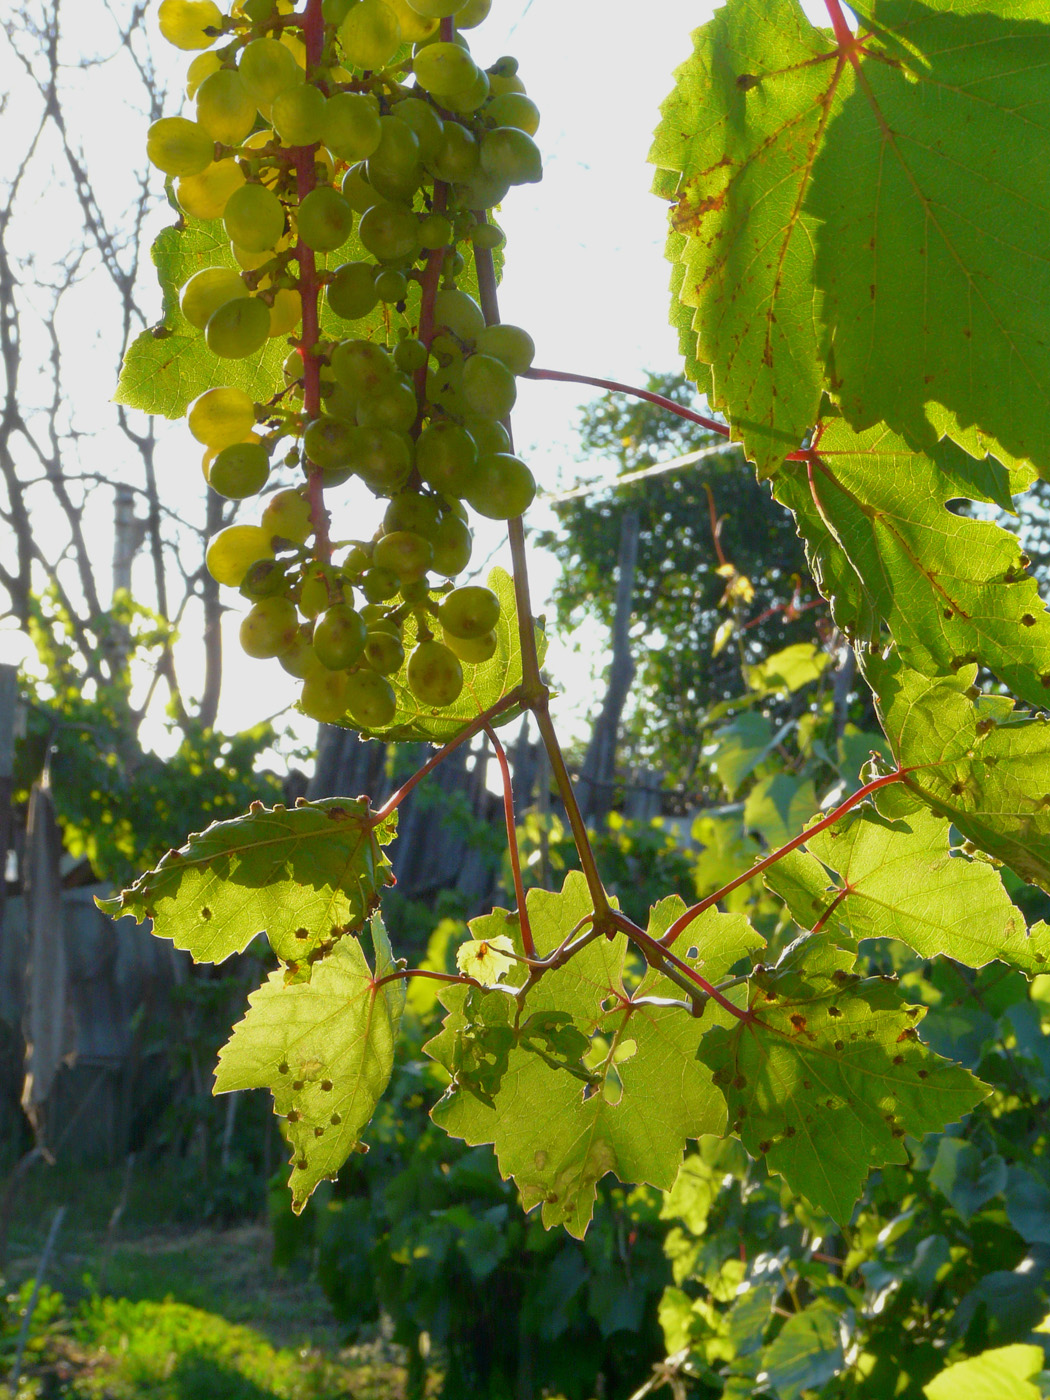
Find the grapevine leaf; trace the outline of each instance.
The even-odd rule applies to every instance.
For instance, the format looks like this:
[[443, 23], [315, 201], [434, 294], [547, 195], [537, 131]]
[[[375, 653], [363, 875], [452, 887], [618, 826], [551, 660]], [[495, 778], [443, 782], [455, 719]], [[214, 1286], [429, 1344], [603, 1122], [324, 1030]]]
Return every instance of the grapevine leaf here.
[[844, 1368], [846, 1361], [842, 1338], [842, 1323], [851, 1319], [850, 1311], [843, 1312], [829, 1299], [820, 1299], [812, 1305], [789, 1317], [775, 1339], [762, 1353], [762, 1365], [770, 1386], [781, 1400], [799, 1400], [804, 1391], [817, 1390]]
[[[407, 681], [407, 661], [398, 674], [389, 678], [397, 701], [397, 711], [391, 724], [382, 730], [366, 730], [348, 719], [348, 725], [366, 736], [389, 740], [428, 740], [441, 744], [455, 737], [468, 723], [520, 685], [522, 680], [522, 659], [513, 581], [503, 568], [493, 568], [486, 583], [500, 599], [500, 615], [496, 625], [497, 646], [493, 656], [483, 663], [463, 663], [464, 687], [458, 699], [446, 707], [426, 706], [412, 693]], [[416, 635], [414, 618], [410, 616], [405, 622], [404, 635], [406, 654], [410, 654]], [[541, 664], [546, 653], [546, 637], [540, 620], [536, 626], [537, 655]], [[520, 714], [520, 708], [514, 705], [491, 721], [495, 727], [505, 724]]]
[[471, 940], [461, 945], [457, 951], [457, 967], [464, 975], [472, 977], [483, 986], [493, 986], [498, 984], [512, 965], [513, 942], [505, 935], [499, 935], [491, 940]]
[[[752, 926], [745, 914], [737, 912], [725, 913], [712, 906], [691, 921], [672, 946], [676, 955], [713, 984], [725, 977], [737, 963], [765, 947], [765, 940]], [[668, 896], [651, 909], [647, 931], [652, 938], [662, 941], [674, 921], [685, 912], [686, 906], [680, 896]], [[650, 967], [634, 995], [681, 997], [681, 990], [658, 970]]]
[[744, 781], [775, 748], [782, 735], [774, 731], [767, 717], [760, 713], [746, 711], [713, 732], [710, 743], [704, 751], [730, 796], [734, 796]]
[[[490, 1037], [491, 1064], [500, 1060], [498, 1082], [488, 1081], [489, 1102], [455, 1080], [432, 1114], [440, 1127], [472, 1144], [493, 1142], [502, 1175], [515, 1179], [526, 1210], [542, 1202], [542, 1221], [582, 1237], [592, 1214], [597, 1182], [611, 1171], [622, 1180], [669, 1188], [676, 1177], [686, 1138], [723, 1131], [724, 1104], [695, 1055], [703, 1030], [727, 1014], [710, 1007], [702, 1023], [683, 1013], [679, 1006], [630, 1005], [623, 981], [626, 937], [594, 938], [565, 964], [549, 972], [526, 994], [521, 1019], [530, 1030], [528, 1035]], [[574, 871], [559, 894], [530, 889], [527, 897], [531, 931], [541, 957], [556, 949], [593, 910], [584, 878]], [[440, 996], [449, 1011], [444, 1030], [425, 1049], [453, 1072], [457, 1044], [478, 1033], [478, 1018], [486, 1016], [494, 1027], [506, 1024], [509, 998], [494, 991], [481, 996], [455, 985]], [[480, 920], [470, 926], [475, 938], [491, 938], [499, 924]], [[572, 1057], [586, 1042], [590, 1051], [582, 1061]], [[498, 913], [504, 931], [517, 926]]]
[[949, 1366], [924, 1386], [924, 1394], [931, 1400], [1038, 1400], [1045, 1393], [1039, 1383], [1039, 1376], [1045, 1365], [1045, 1355], [1042, 1346], [1018, 1344], [988, 1350]]
[[[390, 1079], [405, 989], [398, 981], [379, 987], [356, 937], [341, 940], [306, 982], [286, 982], [284, 970], [276, 970], [249, 999], [249, 1010], [221, 1051], [215, 1078], [215, 1093], [254, 1088], [270, 1088], [277, 1113], [285, 1118], [293, 1152], [290, 1182], [295, 1212], [301, 1211], [317, 1183], [334, 1175], [352, 1151], [360, 1149], [360, 1137]], [[386, 950], [385, 934], [375, 944]]]
[[[823, 378], [820, 360], [820, 301], [814, 277], [815, 220], [802, 208], [812, 163], [825, 127], [840, 104], [839, 85], [847, 86], [852, 69], [836, 62], [832, 37], [811, 27], [796, 0], [771, 0], [761, 6], [730, 2], [694, 35], [694, 55], [676, 71], [676, 87], [664, 104], [649, 160], [658, 167], [656, 193], [676, 199], [670, 222], [681, 241], [670, 240], [668, 250], [683, 266], [679, 300], [695, 310], [696, 358], [712, 366], [711, 404], [728, 415], [734, 434], [764, 475], [772, 471], [786, 453], [795, 450], [817, 417]], [[677, 307], [671, 319], [680, 326]]]
[[745, 829], [757, 831], [766, 845], [771, 848], [786, 844], [806, 822], [817, 807], [816, 791], [812, 779], [800, 780], [785, 772], [779, 772], [758, 781], [747, 796], [743, 817]]
[[1002, 1192], [1007, 1184], [1008, 1172], [1005, 1162], [997, 1153], [989, 1155], [962, 1139], [944, 1136], [938, 1144], [936, 1158], [929, 1174], [930, 1182], [945, 1195], [965, 1223], [969, 1222], [973, 1214], [989, 1201]]
[[246, 815], [209, 826], [204, 832], [193, 834], [179, 851], [171, 851], [118, 897], [97, 903], [111, 917], [132, 916], [139, 922], [152, 918], [154, 933], [189, 951], [196, 962], [218, 962], [243, 949], [263, 931], [277, 956], [290, 964], [307, 961], [331, 948], [333, 940], [360, 927], [378, 903], [381, 889], [392, 882], [389, 862], [379, 848], [390, 843], [396, 833], [396, 814], [374, 826], [366, 801], [332, 798], [288, 808], [254, 806]]
[[[978, 463], [947, 440], [922, 453], [882, 425], [856, 435], [840, 418], [825, 419], [817, 458], [811, 463], [785, 463], [776, 486], [777, 498], [794, 510], [816, 570], [827, 573], [820, 560], [830, 547], [846, 555], [826, 582], [835, 603], [836, 621], [868, 641], [871, 627], [860, 618], [882, 618], [907, 663], [928, 674], [943, 674], [968, 661], [986, 666], [1023, 698], [1040, 705], [1047, 699], [1043, 678], [1050, 667], [1050, 620], [1014, 535], [992, 523], [947, 510], [947, 502], [961, 498], [1012, 504], [1007, 470], [991, 459]], [[836, 578], [851, 566], [857, 576], [842, 585], [843, 596], [835, 598]]]
[[974, 424], [1012, 453], [1050, 469], [1050, 343], [1046, 331], [1050, 292], [1050, 265], [1045, 238], [1050, 198], [1034, 173], [1050, 165], [1050, 105], [1046, 83], [1050, 38], [1046, 5], [1005, 0], [863, 0], [852, 8], [876, 36], [866, 41], [861, 77], [829, 127], [814, 172], [806, 213], [818, 221], [816, 286], [823, 295], [837, 394], [847, 417], [860, 429], [882, 420], [929, 443], [945, 432], [962, 439]]
[[[904, 785], [914, 796], [948, 819], [978, 847], [1009, 865], [1022, 878], [1050, 891], [1050, 724], [1043, 713], [1031, 717], [1015, 714], [1009, 698], [1000, 695], [972, 699], [968, 691], [975, 677], [975, 667], [964, 667], [957, 676], [929, 678], [905, 667], [893, 654], [886, 659], [868, 658], [865, 667], [897, 765], [906, 770]], [[1044, 956], [1033, 950], [1036, 963]]]
[[960, 1118], [984, 1095], [984, 1087], [965, 1070], [934, 1055], [918, 1039], [914, 1029], [923, 1009], [904, 1005], [892, 980], [860, 977], [850, 972], [852, 957], [834, 950], [822, 934], [793, 944], [775, 970], [755, 975], [750, 996], [751, 1022], [710, 1028], [698, 1052], [727, 1098], [730, 1121], [751, 1154], [765, 1156], [768, 1167], [783, 1176], [791, 1188], [845, 1224], [870, 1169], [907, 1160], [902, 1138], [937, 1130]]
[[889, 937], [904, 942], [923, 958], [943, 954], [974, 968], [998, 959], [1033, 975], [1044, 968], [1050, 955], [1050, 942], [1037, 927], [1029, 936], [1022, 915], [1010, 899], [997, 872], [985, 861], [950, 850], [949, 822], [922, 807], [892, 822], [872, 806], [863, 806], [808, 841], [805, 850], [792, 852], [767, 872], [767, 885], [787, 902], [794, 918], [805, 928], [820, 927], [835, 931], [851, 945], [864, 938]]

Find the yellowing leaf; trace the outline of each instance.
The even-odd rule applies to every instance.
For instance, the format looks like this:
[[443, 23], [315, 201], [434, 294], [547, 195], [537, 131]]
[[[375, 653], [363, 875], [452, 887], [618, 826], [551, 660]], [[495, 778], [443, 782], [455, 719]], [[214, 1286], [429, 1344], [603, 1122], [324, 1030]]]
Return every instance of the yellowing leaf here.
[[507, 954], [514, 954], [514, 944], [507, 935], [498, 935], [490, 940], [471, 940], [459, 946], [456, 956], [456, 963], [460, 972], [474, 979], [484, 986], [497, 986], [516, 960]]

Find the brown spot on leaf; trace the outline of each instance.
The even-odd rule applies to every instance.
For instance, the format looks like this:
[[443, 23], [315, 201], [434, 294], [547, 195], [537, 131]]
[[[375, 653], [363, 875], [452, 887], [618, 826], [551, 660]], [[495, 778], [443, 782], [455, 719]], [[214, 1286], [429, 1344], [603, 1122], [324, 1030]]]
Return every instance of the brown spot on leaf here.
[[761, 81], [760, 77], [747, 73], [739, 75], [736, 79], [736, 87], [742, 91], [749, 91], [758, 85]]
[[836, 1040], [833, 1047], [836, 1052], [840, 1052], [844, 1050], [845, 1046], [843, 1041], [839, 1040]]
[[769, 1140], [763, 1140], [758, 1144], [760, 1153], [765, 1154], [769, 1152], [774, 1144]]
[[1021, 621], [1022, 625], [1029, 627], [1034, 626], [1036, 622], [1036, 618], [1030, 613], [1022, 614]]
[[332, 1090], [333, 1086], [332, 1081], [326, 1079], [322, 1081], [319, 1086], [321, 1090], [327, 1092]]
[[205, 906], [200, 909], [200, 917], [207, 922], [212, 916], [212, 912], [210, 908]]
[[898, 1066], [904, 1063], [904, 1056], [899, 1054], [893, 1057], [892, 1062], [893, 1066]]
[[840, 1018], [843, 1014], [840, 1008], [836, 1006], [828, 1006], [828, 1015], [832, 1018]]
[[806, 1017], [800, 1013], [793, 1013], [790, 1018], [791, 1023], [794, 1028], [796, 1033], [803, 1033], [806, 1029]]
[[330, 1123], [334, 1126], [338, 1126], [341, 1122], [341, 1116], [337, 1111], [330, 1116]]

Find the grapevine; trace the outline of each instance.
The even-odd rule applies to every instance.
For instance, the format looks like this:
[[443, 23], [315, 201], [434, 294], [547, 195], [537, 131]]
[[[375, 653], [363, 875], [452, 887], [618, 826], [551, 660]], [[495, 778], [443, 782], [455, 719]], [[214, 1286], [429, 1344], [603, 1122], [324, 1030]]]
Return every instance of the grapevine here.
[[[161, 117], [149, 131], [149, 157], [171, 181], [182, 222], [157, 245], [167, 319], [130, 349], [118, 393], [125, 403], [188, 418], [210, 487], [231, 501], [265, 501], [254, 521], [232, 520], [208, 543], [208, 570], [243, 599], [242, 648], [298, 677], [304, 714], [375, 737], [432, 741], [435, 753], [379, 811], [362, 798], [261, 809], [192, 836], [105, 908], [141, 919], [199, 960], [222, 960], [265, 931], [278, 963], [219, 1056], [216, 1091], [269, 1087], [290, 1148], [295, 1209], [358, 1148], [390, 1075], [408, 979], [436, 979], [448, 1019], [426, 1050], [448, 1079], [433, 1119], [467, 1143], [490, 1143], [526, 1209], [582, 1235], [603, 1176], [670, 1188], [690, 1137], [731, 1135], [834, 1221], [846, 1223], [869, 1171], [906, 1159], [906, 1142], [961, 1119], [986, 1092], [979, 1080], [923, 1044], [921, 1016], [893, 978], [867, 976], [858, 941], [892, 936], [920, 956], [981, 966], [995, 958], [1031, 976], [1048, 966], [1050, 927], [1026, 927], [997, 867], [1050, 891], [1050, 733], [1041, 710], [1050, 682], [1050, 621], [1014, 535], [947, 506], [960, 498], [1012, 508], [1014, 495], [1050, 471], [1045, 218], [1025, 172], [1048, 167], [1050, 131], [1039, 86], [1050, 51], [1050, 22], [1039, 6], [876, 0], [854, 5], [858, 30], [827, 0], [827, 27], [812, 25], [795, 0], [727, 4], [697, 34], [655, 134], [656, 194], [670, 202], [671, 315], [686, 366], [719, 419], [584, 372], [535, 368], [530, 334], [499, 319], [503, 237], [492, 217], [516, 185], [540, 180], [539, 114], [509, 56], [481, 68], [470, 51], [489, 0], [239, 0], [226, 15], [210, 0], [160, 0], [160, 30], [193, 57], [186, 84], [194, 115]], [[663, 898], [642, 928], [619, 909], [603, 883], [551, 715], [542, 630], [533, 619], [523, 521], [537, 486], [511, 440], [510, 417], [521, 376], [629, 391], [737, 442], [797, 524], [816, 581], [873, 694], [893, 760], [877, 758], [804, 829], [695, 904]], [[502, 776], [514, 906], [473, 919], [453, 973], [406, 966], [391, 947], [379, 911], [399, 804], [450, 752], [485, 732]], [[523, 887], [509, 766], [495, 729], [526, 710], [536, 721], [582, 867], [556, 892]], [[470, 560], [472, 517], [506, 521], [514, 573], [456, 586]], [[725, 898], [759, 876], [780, 902], [785, 936], [773, 947]], [[1012, 159], [988, 169], [994, 143]]]

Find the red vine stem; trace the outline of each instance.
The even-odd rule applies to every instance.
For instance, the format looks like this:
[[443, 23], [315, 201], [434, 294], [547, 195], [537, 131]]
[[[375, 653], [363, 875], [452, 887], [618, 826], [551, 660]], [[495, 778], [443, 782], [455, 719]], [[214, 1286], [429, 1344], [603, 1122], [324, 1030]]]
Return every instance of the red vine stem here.
[[[421, 424], [426, 398], [426, 385], [430, 346], [434, 336], [434, 303], [447, 249], [443, 247], [429, 251], [421, 281], [422, 293], [418, 334], [419, 340], [426, 346], [428, 358], [415, 373], [415, 386], [418, 406], [417, 429]], [[445, 214], [448, 188], [445, 183], [435, 180], [433, 206], [434, 213]]]
[[759, 875], [818, 834], [833, 825], [850, 810], [874, 792], [902, 780], [913, 769], [899, 768], [893, 772], [872, 780], [838, 806], [826, 817], [808, 828], [779, 849], [771, 853], [718, 890], [687, 910], [674, 922], [660, 941], [663, 947], [670, 947], [694, 919], [721, 900], [735, 889]]
[[515, 688], [480, 714], [441, 748], [394, 793], [383, 806], [372, 813], [371, 822], [373, 827], [385, 821], [417, 785], [436, 767], [458, 747], [489, 726], [492, 719], [522, 701], [520, 688]]
[[659, 394], [620, 382], [562, 371], [538, 368], [530, 368], [522, 377], [538, 380], [579, 383], [601, 388], [613, 392], [624, 393], [650, 402], [682, 418], [695, 423], [724, 437], [730, 437], [730, 429], [725, 425], [690, 410]]
[[521, 870], [517, 837], [511, 772], [504, 747], [490, 725], [486, 723], [485, 732], [493, 746], [502, 773], [504, 812], [508, 843], [523, 950], [527, 958], [536, 959], [536, 949], [529, 920]]
[[[480, 985], [475, 979], [461, 974], [449, 974], [426, 969], [402, 969], [373, 980], [371, 985], [373, 992], [389, 983], [414, 977], [421, 977], [442, 982], [464, 984], [472, 986]], [[496, 990], [495, 987], [487, 990]]]
[[[735, 1018], [749, 1024], [753, 1018], [751, 1011], [737, 1006], [693, 968], [663, 946], [660, 940], [654, 938], [619, 911], [613, 910], [610, 915], [611, 921], [633, 941], [655, 955], [661, 963], [667, 962], [680, 973], [701, 992], [714, 1001]], [[666, 967], [660, 967], [660, 971], [667, 973]], [[676, 977], [676, 983], [681, 984]]]
[[839, 0], [824, 0], [841, 56], [849, 61], [859, 73], [859, 53], [863, 52], [860, 42], [849, 26]]
[[829, 919], [851, 891], [849, 888], [844, 888], [838, 892], [832, 901], [814, 924], [811, 931], [814, 933], [821, 931], [824, 927]]

